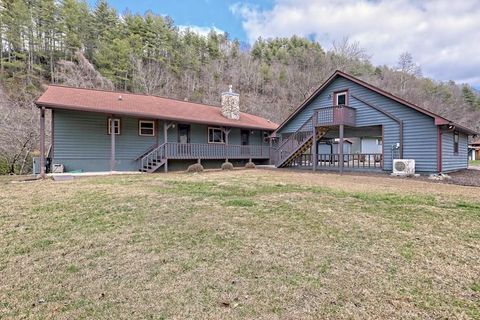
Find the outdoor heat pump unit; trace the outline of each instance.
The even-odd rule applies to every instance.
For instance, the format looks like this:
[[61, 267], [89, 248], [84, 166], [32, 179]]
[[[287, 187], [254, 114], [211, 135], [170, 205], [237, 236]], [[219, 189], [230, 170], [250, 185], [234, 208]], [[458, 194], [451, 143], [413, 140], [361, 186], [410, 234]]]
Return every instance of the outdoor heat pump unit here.
[[411, 159], [394, 159], [393, 162], [393, 174], [398, 175], [414, 175], [415, 173], [415, 160]]

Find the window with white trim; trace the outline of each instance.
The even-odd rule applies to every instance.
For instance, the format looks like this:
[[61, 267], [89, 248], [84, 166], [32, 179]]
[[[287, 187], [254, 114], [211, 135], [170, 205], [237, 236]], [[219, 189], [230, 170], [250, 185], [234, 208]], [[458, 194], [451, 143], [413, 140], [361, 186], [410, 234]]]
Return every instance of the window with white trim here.
[[112, 122], [113, 120], [113, 123], [115, 135], [120, 135], [120, 119], [115, 119], [109, 118], [108, 121], [108, 135], [112, 134], [111, 133]]
[[225, 143], [225, 133], [223, 129], [214, 127], [209, 127], [208, 130], [208, 143]]
[[339, 92], [335, 94], [335, 102], [334, 100], [335, 105], [339, 106], [342, 105], [346, 105], [347, 103], [347, 92], [345, 91], [343, 92]]
[[155, 136], [155, 121], [149, 120], [140, 120], [139, 123], [139, 135], [142, 136]]

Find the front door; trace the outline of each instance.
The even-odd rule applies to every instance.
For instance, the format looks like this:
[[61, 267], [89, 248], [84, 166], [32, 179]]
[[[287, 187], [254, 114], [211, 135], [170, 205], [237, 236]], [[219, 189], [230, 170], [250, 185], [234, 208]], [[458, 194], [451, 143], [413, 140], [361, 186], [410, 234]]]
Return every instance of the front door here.
[[241, 130], [241, 145], [249, 145], [249, 141], [250, 131], [248, 130]]
[[241, 146], [242, 144], [241, 151], [242, 156], [249, 156], [250, 154], [250, 147], [248, 146], [249, 144], [250, 131], [248, 130], [241, 130], [240, 136], [241, 140]]
[[184, 124], [179, 124], [178, 127], [178, 143], [185, 144], [190, 143], [190, 125]]

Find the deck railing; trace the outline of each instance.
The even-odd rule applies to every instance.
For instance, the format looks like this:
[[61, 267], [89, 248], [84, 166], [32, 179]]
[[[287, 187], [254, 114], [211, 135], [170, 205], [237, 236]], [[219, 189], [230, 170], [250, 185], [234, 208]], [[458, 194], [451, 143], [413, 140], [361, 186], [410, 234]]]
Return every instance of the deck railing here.
[[316, 126], [324, 126], [339, 125], [356, 126], [356, 109], [351, 107], [345, 106], [332, 106], [328, 107], [315, 109], [316, 120]]
[[[383, 155], [378, 153], [374, 153], [372, 154], [344, 154], [343, 157], [344, 162], [343, 165], [344, 168], [357, 169], [379, 169], [383, 168]], [[340, 168], [340, 154], [318, 154], [317, 159], [317, 168]], [[291, 167], [311, 167], [313, 164], [312, 154], [302, 154], [296, 159], [292, 162]]]
[[270, 159], [270, 146], [252, 145], [238, 145], [216, 144], [202, 144], [190, 143], [186, 144], [178, 143], [165, 143], [165, 155], [167, 159], [227, 159], [225, 158], [234, 159]]

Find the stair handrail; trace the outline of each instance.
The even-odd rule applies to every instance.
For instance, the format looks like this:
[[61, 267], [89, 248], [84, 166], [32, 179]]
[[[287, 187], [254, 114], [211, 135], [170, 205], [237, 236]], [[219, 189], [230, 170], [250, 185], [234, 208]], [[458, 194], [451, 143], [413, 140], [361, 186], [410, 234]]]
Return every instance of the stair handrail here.
[[140, 169], [144, 169], [144, 167], [150, 165], [148, 164], [154, 160], [158, 161], [160, 159], [164, 159], [165, 155], [165, 143], [163, 143], [148, 153], [143, 157], [141, 159], [140, 165]]
[[[314, 112], [311, 117], [308, 118], [296, 131], [280, 144], [277, 148], [278, 157], [277, 164], [279, 164], [286, 160], [294, 150], [295, 148], [300, 146], [313, 135], [313, 130], [315, 118], [317, 116], [317, 112]], [[285, 157], [281, 156], [286, 153]]]
[[144, 151], [135, 158], [134, 161], [136, 161], [140, 159], [145, 156], [153, 150], [159, 146], [160, 145], [154, 144], [150, 146]]

